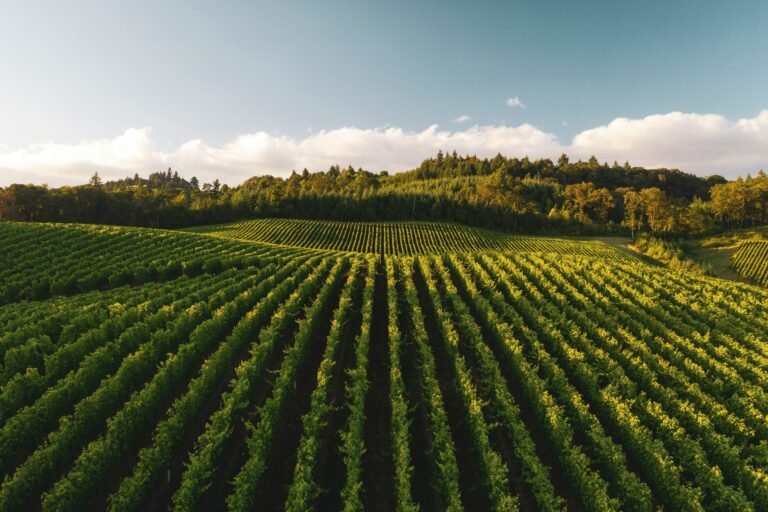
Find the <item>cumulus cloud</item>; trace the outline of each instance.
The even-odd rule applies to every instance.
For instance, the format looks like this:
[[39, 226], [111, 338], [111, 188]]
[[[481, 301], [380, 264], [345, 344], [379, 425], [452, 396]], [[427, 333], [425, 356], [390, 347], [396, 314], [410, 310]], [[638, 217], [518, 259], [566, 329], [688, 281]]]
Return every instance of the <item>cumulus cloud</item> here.
[[526, 108], [525, 104], [518, 98], [520, 97], [514, 96], [516, 97], [511, 97], [506, 100], [506, 105], [511, 108]]
[[473, 119], [469, 116], [464, 114], [457, 117], [452, 120], [453, 122], [458, 123], [464, 123], [472, 120]]
[[104, 179], [120, 178], [137, 172], [141, 174], [172, 167], [186, 177], [197, 176], [202, 182], [218, 178], [224, 183], [236, 184], [251, 176], [259, 174], [287, 175], [294, 169], [326, 170], [332, 164], [351, 165], [376, 171], [383, 170], [394, 172], [411, 168], [440, 150], [491, 156], [499, 152], [511, 155], [553, 153], [558, 147], [556, 137], [528, 124], [516, 127], [498, 126], [472, 126], [460, 131], [447, 131], [433, 125], [420, 132], [410, 132], [397, 127], [363, 129], [352, 127], [318, 131], [300, 139], [261, 132], [239, 136], [226, 144], [215, 146], [198, 139], [188, 141], [169, 153], [160, 151], [152, 141], [150, 128], [132, 129], [113, 139], [88, 141], [73, 145], [40, 144], [13, 151], [0, 152], [0, 186], [15, 182], [47, 183], [52, 186], [83, 183], [97, 170]]
[[126, 173], [149, 168], [154, 169], [162, 168], [168, 156], [156, 150], [151, 138], [151, 128], [135, 129], [131, 128], [115, 138], [84, 141], [78, 144], [70, 145], [50, 142], [32, 145], [24, 148], [14, 149], [4, 148], [0, 149], [0, 185], [15, 182], [48, 183], [52, 185], [82, 183], [84, 178], [98, 172], [106, 178], [124, 177]]
[[196, 176], [203, 182], [217, 179], [233, 185], [257, 174], [288, 175], [292, 169], [324, 170], [334, 164], [395, 172], [412, 168], [439, 150], [490, 157], [498, 153], [511, 156], [547, 157], [555, 159], [562, 153], [585, 160], [594, 154], [600, 161], [629, 161], [635, 165], [675, 168], [704, 175], [719, 174], [730, 177], [768, 167], [768, 109], [751, 118], [731, 120], [719, 115], [676, 112], [637, 119], [618, 118], [607, 124], [579, 132], [570, 143], [562, 143], [555, 135], [528, 124], [512, 127], [501, 125], [469, 126], [459, 130], [445, 130], [436, 125], [415, 132], [396, 127], [362, 129], [349, 127], [314, 132], [301, 138], [259, 132], [242, 135], [223, 145], [211, 145], [200, 139], [191, 140], [170, 151], [160, 150], [154, 142], [150, 128], [130, 129], [111, 139], [90, 140], [75, 144], [44, 143], [21, 148], [0, 147], [0, 187], [14, 182], [47, 183], [52, 186], [84, 183], [97, 170], [105, 180], [172, 168], [187, 177]]
[[661, 115], [653, 115], [640, 119], [619, 118], [606, 125], [583, 131], [575, 136], [569, 150], [572, 155], [579, 156], [594, 154], [607, 161], [624, 160], [650, 167], [674, 167], [703, 174], [718, 173], [729, 176], [768, 167], [768, 110], [763, 110], [756, 117], [732, 121], [720, 115], [673, 112]]

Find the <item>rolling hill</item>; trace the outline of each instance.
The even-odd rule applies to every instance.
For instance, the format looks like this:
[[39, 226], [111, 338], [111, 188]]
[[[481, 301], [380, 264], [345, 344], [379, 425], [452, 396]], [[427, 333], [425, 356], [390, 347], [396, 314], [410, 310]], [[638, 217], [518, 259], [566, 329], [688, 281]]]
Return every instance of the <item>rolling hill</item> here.
[[180, 231], [81, 225], [0, 223], [2, 303], [0, 307], [0, 510], [381, 510], [768, 510], [768, 355], [768, 289], [649, 265], [621, 249], [593, 241], [518, 237], [445, 223], [344, 223], [266, 219]]

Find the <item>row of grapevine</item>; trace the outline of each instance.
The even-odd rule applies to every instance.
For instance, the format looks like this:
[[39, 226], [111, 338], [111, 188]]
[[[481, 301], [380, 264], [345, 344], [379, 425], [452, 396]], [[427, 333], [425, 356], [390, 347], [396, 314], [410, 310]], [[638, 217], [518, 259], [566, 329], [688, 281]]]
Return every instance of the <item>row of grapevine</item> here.
[[194, 228], [190, 231], [212, 235], [218, 238], [250, 241], [288, 246], [341, 251], [395, 255], [408, 255], [451, 252], [486, 251], [556, 252], [616, 259], [628, 258], [627, 254], [601, 242], [566, 240], [539, 237], [515, 236], [456, 224], [433, 222], [411, 222], [373, 223], [276, 219], [261, 219], [230, 224]]
[[[316, 288], [328, 269], [328, 264], [318, 267], [309, 278], [302, 282], [310, 271], [310, 265], [305, 265], [295, 275], [273, 287], [268, 293], [243, 319], [203, 366], [199, 375], [191, 381], [184, 395], [175, 402], [168, 412], [167, 417], [155, 429], [152, 444], [139, 453], [138, 462], [131, 475], [122, 482], [118, 491], [110, 497], [110, 509], [115, 510], [138, 510], [163, 470], [169, 467], [172, 458], [194, 421], [198, 420], [202, 413], [201, 409], [211, 396], [229, 368], [240, 365], [233, 362], [240, 359], [239, 355], [246, 349], [264, 323], [280, 309], [296, 309]], [[260, 352], [262, 362], [274, 347], [265, 342], [252, 347]], [[287, 298], [289, 302], [282, 303]]]
[[584, 432], [582, 448], [599, 469], [626, 509], [631, 510], [651, 510], [651, 493], [626, 466], [626, 459], [622, 451], [606, 433], [603, 426], [589, 409], [588, 402], [574, 390], [561, 368], [542, 350], [537, 338], [547, 336], [549, 332], [534, 320], [535, 311], [524, 299], [521, 290], [513, 288], [508, 281], [494, 280], [489, 276], [504, 276], [506, 271], [487, 256], [474, 262], [466, 262], [467, 268], [471, 268], [472, 279], [463, 280], [468, 290], [473, 290], [475, 282], [482, 292], [489, 295], [491, 303], [503, 320], [509, 323], [518, 339], [519, 349], [526, 347], [540, 375], [549, 382], [548, 388], [554, 398], [553, 404], [558, 403], [562, 406], [561, 412], [571, 421], [578, 432]]
[[491, 506], [495, 510], [518, 510], [517, 500], [509, 494], [508, 468], [499, 454], [491, 446], [489, 435], [489, 427], [484, 417], [477, 391], [474, 385], [465, 361], [459, 351], [459, 334], [449, 320], [450, 316], [444, 309], [430, 267], [419, 258], [416, 262], [416, 269], [425, 283], [431, 303], [429, 308], [434, 311], [435, 319], [448, 359], [448, 363], [455, 377], [454, 384], [462, 406], [462, 412], [468, 424], [471, 440], [480, 464], [482, 479], [489, 497]]
[[456, 450], [437, 375], [437, 369], [425, 325], [425, 320], [411, 272], [412, 261], [404, 261], [398, 270], [402, 283], [402, 289], [411, 320], [407, 327], [400, 327], [408, 330], [411, 340], [416, 346], [422, 393], [420, 398], [426, 405], [434, 463], [437, 470], [436, 478], [439, 496], [445, 510], [463, 510], [459, 479], [459, 467], [456, 458]]
[[[767, 510], [768, 501], [768, 291], [752, 285], [690, 276], [623, 257], [601, 257], [581, 241], [561, 241], [562, 254], [541, 238], [527, 246], [396, 256], [344, 254], [313, 249], [342, 234], [360, 242], [362, 253], [389, 237], [394, 252], [472, 244], [443, 225], [365, 224], [348, 228], [307, 220], [307, 238], [291, 240], [308, 248], [294, 250], [191, 234], [160, 233], [152, 244], [143, 244], [141, 232], [123, 228], [71, 227], [94, 234], [89, 249], [126, 255], [127, 267], [142, 263], [132, 246], [147, 252], [149, 261], [184, 255], [184, 237], [203, 239], [199, 258], [254, 256], [246, 266], [210, 270], [69, 296], [0, 305], [0, 510], [228, 510], [340, 508], [354, 512], [378, 505], [408, 511], [436, 509], [550, 510]], [[43, 226], [32, 238], [65, 248], [62, 263], [81, 251], [64, 227]], [[274, 221], [284, 236], [299, 236], [291, 221]], [[8, 241], [24, 246], [23, 232], [11, 229]], [[383, 408], [371, 407], [371, 400], [386, 401]], [[5, 272], [11, 279], [35, 277]]]
[[4, 264], [0, 270], [0, 304], [24, 300], [37, 300], [60, 295], [72, 295], [86, 291], [112, 288], [155, 281], [168, 281], [183, 275], [215, 274], [229, 268], [241, 269], [263, 264], [263, 260], [300, 255], [305, 249], [268, 247], [184, 233], [142, 229], [79, 225], [30, 224], [2, 222], [0, 226], [0, 250], [4, 255]]
[[403, 337], [398, 322], [398, 316], [399, 312], [395, 262], [391, 258], [386, 260], [387, 313], [388, 319], [389, 376], [390, 380], [389, 397], [391, 408], [390, 433], [391, 441], [390, 450], [394, 464], [395, 503], [398, 512], [416, 512], [418, 508], [414, 501], [411, 489], [413, 474], [412, 460], [409, 443], [409, 425], [408, 406], [401, 362]]
[[[176, 283], [151, 283], [102, 295], [82, 294], [71, 298], [3, 306], [0, 321], [6, 326], [0, 339], [0, 359], [3, 365], [3, 382], [7, 381], [26, 368], [39, 363], [25, 346], [35, 344], [39, 354], [46, 355], [60, 343], [67, 343], [87, 329], [92, 328], [106, 317], [113, 317], [131, 308], [138, 307], [143, 303], [153, 301], [172, 291], [186, 288], [189, 278], [183, 277]], [[195, 279], [196, 284], [191, 286], [202, 286], [210, 276], [205, 275]], [[17, 356], [21, 356], [21, 361], [7, 356], [7, 352], [16, 350]]]
[[235, 477], [233, 484], [233, 492], [226, 498], [230, 511], [247, 510], [253, 507], [254, 495], [267, 466], [274, 444], [274, 439], [279, 428], [282, 415], [294, 386], [295, 381], [309, 350], [313, 335], [318, 330], [323, 310], [331, 299], [334, 286], [348, 266], [348, 261], [340, 260], [328, 280], [324, 291], [312, 305], [298, 329], [293, 344], [286, 353], [280, 368], [270, 397], [259, 410], [258, 421], [254, 424], [249, 424], [247, 443], [248, 458]]
[[[190, 282], [178, 283], [174, 288], [156, 289], [150, 300], [126, 307], [131, 302], [115, 307], [114, 303], [105, 309], [108, 314], [102, 315], [100, 310], [95, 311], [88, 309], [79, 315], [74, 312], [70, 312], [74, 317], [58, 338], [51, 340], [49, 351], [41, 351], [38, 343], [27, 342], [6, 352], [6, 362], [14, 352], [27, 349], [40, 361], [35, 365], [32, 360], [25, 361], [26, 369], [25, 373], [17, 373], [4, 384], [0, 398], [0, 419], [6, 419], [24, 406], [30, 404], [70, 372], [76, 370], [88, 356], [138, 323], [148, 326], [161, 325], [169, 320], [174, 311], [192, 304], [190, 292], [197, 294], [214, 291], [215, 286], [236, 284], [234, 275], [214, 283], [207, 279], [196, 279]], [[14, 369], [12, 365], [3, 365], [9, 376]]]
[[569, 416], [569, 411], [561, 402], [558, 391], [551, 387], [552, 382], [540, 375], [538, 363], [543, 352], [539, 349], [534, 364], [526, 358], [527, 344], [536, 341], [536, 336], [518, 329], [524, 326], [502, 296], [497, 292], [490, 295], [490, 300], [485, 299], [482, 294], [469, 295], [481, 324], [488, 330], [500, 360], [521, 388], [523, 397], [532, 409], [539, 429], [543, 431], [582, 506], [589, 510], [612, 510], [618, 508], [616, 501], [610, 495], [606, 481], [592, 469], [593, 463], [575, 438], [576, 434]]
[[746, 241], [741, 243], [740, 247], [733, 255], [731, 259], [733, 268], [741, 275], [750, 280], [761, 285], [768, 286], [768, 241]]
[[350, 371], [350, 381], [347, 400], [349, 409], [349, 417], [344, 430], [341, 435], [341, 453], [343, 453], [346, 470], [345, 482], [341, 492], [341, 496], [345, 512], [359, 511], [364, 510], [361, 494], [363, 489], [363, 454], [365, 449], [364, 432], [366, 418], [365, 413], [365, 401], [369, 386], [368, 376], [369, 356], [369, 350], [371, 339], [371, 325], [373, 317], [374, 288], [375, 284], [376, 266], [374, 258], [369, 258], [367, 262], [367, 269], [362, 297], [362, 316], [360, 332], [357, 337], [355, 351], [355, 368]]
[[[598, 345], [606, 337], [606, 333], [599, 333], [597, 327], [590, 327], [592, 319], [572, 307], [573, 299], [569, 301], [562, 296], [562, 292], [567, 290], [553, 283], [554, 273], [543, 274], [535, 267], [522, 265], [521, 269], [531, 281], [531, 285], [537, 287], [551, 303], [547, 306], [553, 310], [548, 316], [553, 317], [556, 309], [563, 320], [571, 318], [567, 326], [557, 327], [563, 335], [568, 334], [570, 343], [565, 351], [562, 344], [551, 344], [546, 346], [558, 359], [563, 368], [578, 375], [577, 385], [586, 391], [586, 379], [597, 373], [606, 373], [611, 375], [617, 387], [613, 397], [617, 403], [629, 405], [634, 401], [632, 411], [640, 422], [660, 439], [670, 456], [678, 460], [681, 467], [692, 475], [693, 481], [704, 495], [702, 500], [717, 503], [728, 502], [739, 505], [742, 510], [749, 509], [750, 505], [739, 491], [725, 486], [722, 477], [707, 464], [706, 454], [697, 441], [678, 430], [672, 438], [667, 427], [673, 428], [679, 417], [671, 417], [656, 403], [630, 391], [637, 383], [631, 381], [625, 372], [635, 370], [637, 363], [624, 369]], [[670, 403], [670, 393], [661, 398]], [[656, 407], [653, 412], [640, 404]], [[648, 397], [656, 398], [661, 395], [656, 394]], [[555, 320], [554, 325], [558, 325], [561, 320]], [[599, 314], [597, 309], [592, 316]]]
[[337, 356], [345, 325], [348, 321], [353, 307], [353, 295], [366, 261], [358, 258], [352, 265], [337, 308], [332, 319], [330, 332], [327, 338], [324, 352], [316, 377], [317, 384], [310, 397], [310, 409], [302, 418], [302, 436], [297, 450], [295, 467], [284, 510], [298, 512], [313, 506], [315, 498], [323, 491], [316, 482], [316, 463], [322, 446], [322, 436], [331, 407], [331, 392], [335, 367], [339, 362]]
[[130, 354], [159, 338], [181, 339], [174, 336], [185, 336], [198, 322], [209, 314], [208, 303], [218, 307], [228, 301], [251, 284], [252, 280], [245, 280], [238, 283], [224, 281], [218, 284], [221, 288], [207, 301], [203, 301], [201, 295], [210, 291], [205, 288], [194, 291], [182, 301], [164, 309], [160, 315], [154, 316], [147, 322], [134, 325], [111, 338], [106, 338], [100, 347], [82, 360], [76, 370], [71, 372], [51, 385], [37, 400], [22, 408], [0, 428], [0, 458], [4, 471], [14, 458], [10, 455], [31, 447], [57, 423], [59, 417], [68, 413], [78, 401], [97, 390], [102, 384], [103, 379], [116, 371]]
[[[222, 395], [223, 402], [221, 407], [213, 413], [203, 433], [199, 436], [191, 453], [179, 487], [172, 498], [174, 510], [188, 510], [194, 508], [205, 492], [210, 487], [216, 464], [226, 443], [232, 434], [236, 421], [242, 421], [243, 415], [251, 404], [252, 397], [260, 378], [264, 376], [270, 357], [278, 350], [280, 341], [293, 323], [307, 301], [315, 292], [320, 283], [324, 281], [330, 269], [326, 260], [313, 274], [310, 278], [297, 289], [274, 315], [270, 323], [261, 330], [250, 351], [250, 358], [237, 366], [235, 376], [230, 385], [230, 390]], [[330, 288], [326, 281], [324, 291], [320, 293], [326, 294]], [[120, 489], [129, 487], [124, 483]], [[113, 500], [119, 499], [114, 495]]]
[[[114, 455], [118, 445], [127, 450], [126, 440], [131, 433], [141, 432], [142, 423], [154, 417], [147, 409], [154, 405], [167, 406], [165, 400], [216, 340], [216, 335], [225, 333], [239, 316], [287, 275], [281, 271], [266, 279], [272, 269], [268, 268], [251, 279], [241, 280], [211, 297], [188, 308], [164, 329], [152, 332], [148, 324], [140, 324], [135, 334], [129, 329], [112, 345], [105, 345], [58, 385], [29, 408], [24, 409], [7, 423], [2, 433], [10, 426], [18, 425], [23, 431], [8, 431], [11, 444], [53, 426], [55, 410], [67, 410], [67, 402], [82, 396], [71, 415], [65, 419], [15, 472], [12, 479], [3, 485], [2, 498], [29, 499], [55, 475], [56, 468], [76, 457], [75, 468], [55, 488], [56, 501], [48, 501], [62, 506], [75, 503], [99, 481], [93, 475], [103, 474], [104, 468], [117, 462]], [[83, 444], [99, 431], [99, 418], [107, 418], [118, 412], [108, 423], [107, 436], [93, 441], [83, 451]], [[97, 381], [113, 363], [120, 363], [115, 373]], [[98, 387], [90, 394], [86, 394], [98, 381]], [[132, 348], [136, 351], [132, 354], [120, 357]], [[252, 287], [258, 281], [262, 286]], [[142, 390], [131, 395], [137, 388]], [[33, 425], [39, 429], [29, 429]]]
[[469, 306], [462, 301], [459, 291], [453, 283], [448, 267], [463, 279], [467, 293], [480, 293], [469, 279], [466, 269], [455, 259], [446, 257], [445, 261], [434, 261], [445, 299], [449, 302], [456, 323], [466, 341], [465, 345], [471, 354], [471, 359], [476, 362], [479, 386], [483, 391], [488, 405], [488, 413], [491, 417], [491, 421], [498, 422], [503, 426], [515, 451], [516, 461], [519, 465], [538, 509], [550, 511], [561, 510], [564, 506], [563, 499], [556, 495], [548, 470], [536, 452], [535, 445], [521, 416], [520, 408], [504, 382], [502, 371], [491, 350], [484, 342], [481, 327], [473, 320]]

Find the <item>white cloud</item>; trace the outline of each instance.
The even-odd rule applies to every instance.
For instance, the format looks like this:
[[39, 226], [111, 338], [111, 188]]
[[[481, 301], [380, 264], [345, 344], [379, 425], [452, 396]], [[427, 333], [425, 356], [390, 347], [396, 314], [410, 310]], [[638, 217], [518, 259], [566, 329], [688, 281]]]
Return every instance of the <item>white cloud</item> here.
[[469, 116], [464, 114], [457, 117], [452, 120], [455, 123], [464, 123], [472, 120], [473, 119]]
[[172, 167], [186, 177], [196, 176], [203, 182], [217, 178], [226, 183], [238, 184], [248, 177], [259, 174], [288, 175], [292, 169], [326, 170], [330, 165], [337, 164], [394, 172], [411, 168], [440, 150], [491, 156], [499, 152], [511, 155], [527, 154], [535, 155], [552, 153], [558, 146], [555, 137], [527, 124], [517, 127], [495, 126], [473, 126], [460, 131], [445, 131], [434, 125], [419, 132], [409, 132], [397, 127], [364, 129], [349, 127], [318, 131], [300, 139], [259, 132], [240, 136], [223, 145], [212, 146], [199, 139], [190, 140], [171, 152], [161, 152], [152, 141], [150, 129], [131, 129], [113, 139], [86, 141], [76, 145], [40, 144], [0, 154], [0, 186], [15, 182], [47, 183], [52, 186], [83, 183], [97, 170], [104, 179], [120, 178], [137, 172], [143, 174]]
[[81, 183], [96, 171], [106, 178], [124, 177], [127, 173], [146, 169], [159, 170], [164, 166], [169, 155], [159, 152], [152, 141], [150, 128], [135, 129], [131, 128], [115, 138], [84, 141], [78, 144], [69, 145], [50, 142], [32, 145], [24, 148], [0, 150], [0, 185], [16, 182], [47, 183], [52, 185]]
[[522, 101], [518, 98], [520, 97], [514, 96], [516, 97], [511, 97], [506, 100], [506, 105], [511, 108], [526, 108], [526, 105], [522, 103]]
[[69, 145], [49, 142], [21, 148], [0, 148], [0, 187], [16, 182], [47, 183], [52, 186], [84, 183], [97, 170], [104, 179], [122, 178], [137, 172], [143, 174], [172, 167], [186, 177], [197, 176], [202, 182], [216, 180], [235, 185], [256, 174], [288, 175], [292, 169], [325, 170], [333, 164], [394, 172], [412, 168], [439, 150], [490, 157], [498, 153], [511, 156], [547, 157], [555, 159], [564, 151], [573, 158], [587, 159], [593, 154], [601, 161], [629, 161], [635, 165], [676, 168], [704, 175], [716, 173], [731, 177], [768, 167], [768, 109], [754, 117], [732, 121], [720, 115], [673, 113], [631, 119], [619, 118], [605, 125], [583, 131], [575, 136], [570, 144], [562, 144], [555, 135], [528, 124], [512, 127], [503, 125], [471, 126], [458, 130], [441, 130], [436, 124], [416, 133], [393, 127], [364, 129], [349, 127], [314, 132], [302, 138], [274, 135], [264, 132], [242, 135], [223, 145], [210, 145], [199, 139], [189, 141], [170, 151], [160, 150], [154, 142], [150, 128], [130, 129], [112, 139], [91, 140]]
[[720, 115], [672, 112], [667, 114], [653, 115], [640, 119], [618, 118], [606, 125], [583, 131], [575, 136], [569, 148], [569, 154], [580, 157], [586, 157], [594, 153], [601, 161], [623, 161], [628, 160], [634, 164], [650, 167], [673, 167], [701, 174], [718, 174], [733, 176], [768, 167], [768, 110], [763, 110], [756, 117], [732, 121]]

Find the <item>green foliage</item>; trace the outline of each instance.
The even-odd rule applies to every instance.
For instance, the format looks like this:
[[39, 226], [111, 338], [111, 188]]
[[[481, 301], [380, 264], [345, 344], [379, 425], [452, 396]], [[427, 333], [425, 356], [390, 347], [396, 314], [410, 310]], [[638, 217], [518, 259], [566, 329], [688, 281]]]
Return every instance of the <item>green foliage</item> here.
[[[757, 286], [696, 275], [686, 266], [651, 266], [602, 244], [494, 235], [453, 225], [343, 224], [276, 220], [216, 229], [217, 235], [100, 227], [5, 224], [0, 246], [14, 257], [0, 273], [7, 300], [0, 308], [0, 510], [141, 510], [145, 508], [252, 510], [266, 501], [289, 510], [310, 510], [330, 501], [347, 511], [360, 510], [384, 488], [399, 512], [424, 509], [563, 510], [768, 510], [768, 291]], [[372, 435], [365, 402], [371, 397], [371, 371], [386, 371], [386, 420], [384, 440]], [[741, 241], [733, 265], [757, 282], [765, 276], [766, 241]], [[643, 235], [637, 241], [645, 252], [673, 265], [681, 247]], [[96, 288], [48, 298], [19, 292], [45, 283], [65, 289], [72, 278]], [[246, 238], [258, 230], [297, 247], [223, 239], [225, 232]], [[385, 486], [363, 461], [372, 454], [392, 460], [372, 460], [391, 471]], [[376, 329], [380, 311], [387, 316], [386, 340]], [[316, 249], [352, 248], [365, 254]], [[16, 244], [30, 253], [23, 262]]]
[[249, 510], [254, 504], [254, 493], [266, 469], [269, 456], [273, 448], [275, 437], [280, 426], [281, 417], [295, 383], [300, 366], [307, 354], [313, 333], [318, 327], [322, 312], [342, 274], [349, 266], [348, 260], [339, 260], [325, 282], [323, 290], [310, 307], [304, 319], [300, 321], [294, 344], [287, 351], [281, 366], [270, 397], [262, 407], [258, 422], [254, 424], [248, 424], [249, 430], [247, 441], [248, 459], [235, 477], [233, 485], [233, 492], [227, 498], [227, 505], [230, 510]]
[[749, 176], [745, 179], [740, 178], [734, 181], [717, 185], [711, 189], [712, 197], [711, 203], [713, 211], [728, 227], [742, 227], [749, 224], [753, 226], [765, 224], [768, 220], [768, 176], [761, 170], [755, 178]]
[[687, 255], [679, 244], [669, 240], [660, 239], [648, 234], [642, 234], [634, 239], [630, 247], [640, 253], [663, 264], [671, 269], [698, 276], [711, 275], [712, 271], [702, 264], [695, 261]]
[[[315, 499], [323, 492], [316, 482], [316, 462], [323, 448], [322, 439], [328, 416], [331, 411], [330, 394], [335, 367], [338, 363], [337, 354], [346, 322], [354, 305], [352, 297], [365, 266], [364, 260], [358, 258], [352, 265], [337, 308], [331, 321], [331, 330], [327, 337], [324, 354], [317, 372], [316, 385], [311, 395], [309, 411], [302, 417], [302, 436], [298, 447], [292, 482], [289, 487], [284, 509], [288, 511], [299, 512], [312, 507]], [[349, 454], [361, 456], [361, 441], [357, 442], [357, 447], [347, 444], [354, 442], [352, 438], [355, 434], [345, 433], [341, 438], [344, 445], [343, 451]], [[350, 501], [349, 493], [343, 493], [347, 503]]]
[[766, 286], [768, 286], [768, 241], [744, 241], [732, 257], [732, 264], [734, 268], [738, 273], [756, 283]]
[[367, 260], [367, 267], [362, 298], [363, 302], [361, 328], [356, 340], [355, 357], [355, 368], [350, 371], [350, 383], [347, 389], [347, 401], [349, 405], [350, 413], [345, 430], [341, 434], [341, 453], [343, 453], [346, 470], [346, 477], [344, 486], [341, 492], [344, 510], [348, 512], [363, 510], [362, 494], [364, 490], [363, 475], [363, 456], [365, 449], [364, 431], [365, 427], [365, 400], [369, 389], [368, 372], [371, 323], [373, 318], [373, 308], [376, 267], [376, 259], [370, 256]]
[[397, 223], [367, 223], [273, 219], [262, 219], [231, 224], [199, 227], [188, 231], [234, 240], [249, 241], [326, 250], [395, 255], [409, 255], [450, 252], [487, 251], [579, 253], [610, 258], [624, 258], [626, 254], [600, 242], [586, 241], [571, 241], [552, 238], [517, 236], [455, 224], [419, 222]]
[[202, 274], [218, 274], [230, 269], [243, 269], [264, 265], [276, 257], [308, 252], [287, 248], [270, 248], [229, 240], [206, 238], [180, 232], [88, 225], [36, 224], [4, 222], [0, 224], [0, 247], [6, 263], [0, 270], [0, 304], [23, 300], [40, 300], [59, 295], [66, 295], [158, 281], [172, 281], [183, 275], [192, 277]]
[[640, 221], [655, 232], [701, 233], [724, 227], [762, 224], [768, 221], [766, 194], [767, 180], [764, 174], [729, 182], [718, 176], [703, 178], [673, 169], [649, 169], [600, 163], [593, 157], [587, 161], [570, 162], [564, 154], [556, 163], [548, 159], [531, 160], [526, 158], [460, 156], [454, 153], [425, 160], [413, 170], [393, 174], [332, 166], [326, 172], [294, 172], [287, 178], [255, 176], [232, 188], [217, 181], [201, 185], [194, 177], [188, 181], [171, 170], [151, 174], [147, 180], [137, 176], [103, 184], [96, 178], [88, 185], [50, 189], [45, 186], [15, 184], [0, 190], [0, 220], [75, 222], [172, 228], [226, 222], [257, 217], [320, 218], [351, 221], [449, 221], [522, 233], [546, 233], [569, 234], [618, 232], [622, 223], [632, 224], [624, 207], [634, 200], [625, 201], [628, 193], [640, 195], [644, 201]]

